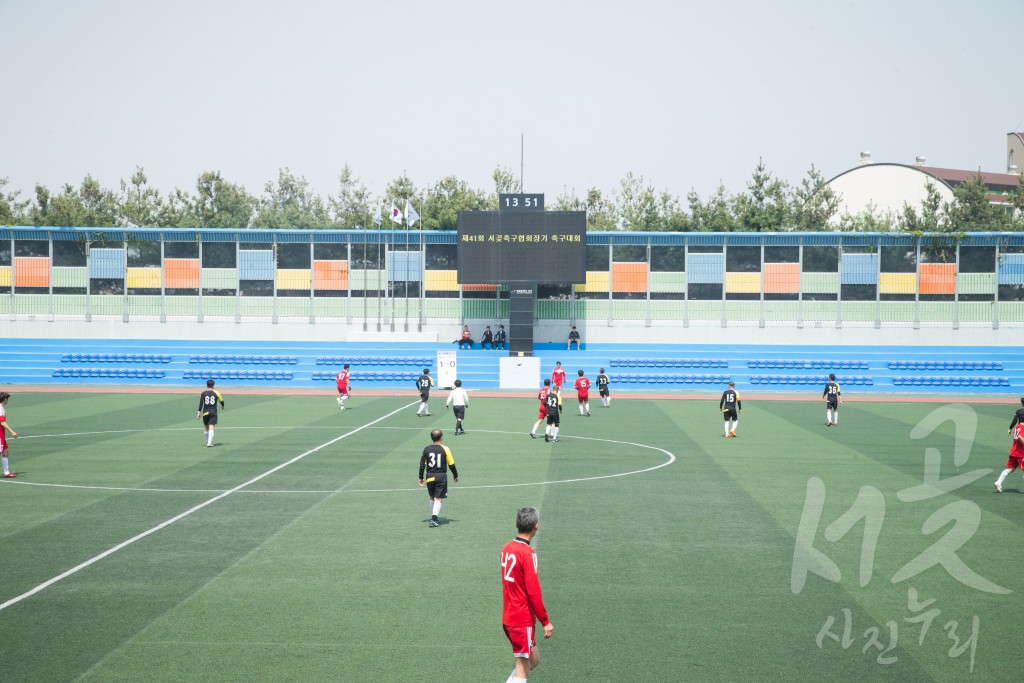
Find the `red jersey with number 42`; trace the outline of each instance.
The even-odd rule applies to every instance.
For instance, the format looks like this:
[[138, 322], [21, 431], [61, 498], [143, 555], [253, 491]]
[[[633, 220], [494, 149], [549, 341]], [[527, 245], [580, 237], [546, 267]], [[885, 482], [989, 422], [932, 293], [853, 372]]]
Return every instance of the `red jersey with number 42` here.
[[1013, 430], [1013, 443], [1009, 455], [1015, 457], [1024, 457], [1024, 445], [1021, 444], [1020, 437], [1024, 435], [1024, 423], [1018, 423]]
[[349, 372], [347, 371], [343, 370], [336, 375], [337, 386], [339, 390], [346, 390], [348, 386], [349, 378]]
[[532, 627], [538, 620], [544, 627], [550, 622], [543, 602], [537, 567], [537, 555], [526, 541], [516, 538], [506, 544], [501, 551], [500, 562], [503, 590], [503, 608], [502, 623], [507, 626], [516, 627]]
[[590, 380], [585, 377], [580, 377], [575, 381], [574, 386], [578, 393], [578, 397], [583, 398], [587, 397], [590, 385]]

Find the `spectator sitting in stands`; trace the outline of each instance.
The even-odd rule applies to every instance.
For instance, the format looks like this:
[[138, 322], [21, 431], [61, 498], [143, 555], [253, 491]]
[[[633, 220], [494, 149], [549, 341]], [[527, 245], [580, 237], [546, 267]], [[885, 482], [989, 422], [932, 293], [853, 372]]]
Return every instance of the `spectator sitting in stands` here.
[[492, 350], [494, 347], [493, 334], [491, 330], [490, 326], [486, 326], [484, 331], [481, 336], [480, 343], [480, 348], [483, 349], [488, 347], [485, 345], [489, 345]]
[[499, 324], [498, 329], [495, 335], [494, 339], [493, 348], [501, 349], [504, 350], [506, 345], [507, 335], [503, 325]]
[[570, 332], [568, 337], [567, 350], [571, 349], [572, 344], [576, 344], [577, 350], [580, 350], [580, 344], [581, 342], [580, 335], [575, 325], [573, 325]]
[[467, 348], [472, 349], [474, 342], [472, 338], [471, 333], [468, 327], [464, 325], [460, 338], [453, 341], [452, 344], [459, 344], [459, 349], [463, 349]]

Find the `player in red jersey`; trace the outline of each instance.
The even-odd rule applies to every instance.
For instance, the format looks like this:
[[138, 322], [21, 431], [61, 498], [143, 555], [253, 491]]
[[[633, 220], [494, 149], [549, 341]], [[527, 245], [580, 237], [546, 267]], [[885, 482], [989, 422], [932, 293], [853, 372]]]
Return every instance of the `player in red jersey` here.
[[336, 375], [337, 390], [339, 395], [337, 398], [338, 403], [341, 411], [345, 409], [344, 401], [348, 398], [349, 390], [350, 375], [349, 371], [350, 365], [344, 363], [343, 370]]
[[1003, 490], [1002, 485], [1007, 476], [1016, 469], [1020, 469], [1024, 472], [1024, 422], [1018, 422], [1013, 429], [1013, 443], [1010, 450], [1006, 464], [1006, 468], [999, 476], [994, 485], [997, 492], [1001, 494]]
[[542, 624], [545, 639], [550, 638], [554, 630], [544, 605], [538, 574], [538, 562], [536, 553], [529, 544], [539, 528], [539, 514], [537, 508], [519, 508], [516, 519], [517, 537], [503, 546], [500, 556], [500, 563], [503, 591], [503, 629], [512, 646], [515, 668], [505, 683], [525, 683], [530, 671], [539, 665], [540, 657], [536, 648], [535, 625], [538, 620]]
[[537, 397], [540, 402], [538, 417], [530, 433], [531, 438], [536, 438], [536, 433], [538, 428], [545, 420], [547, 416], [547, 411], [545, 401], [549, 392], [551, 391], [551, 379], [544, 379], [544, 385], [540, 390]]
[[14, 438], [18, 438], [18, 434], [8, 423], [6, 417], [6, 406], [11, 394], [4, 392], [0, 392], [0, 461], [2, 461], [3, 478], [16, 478], [17, 474], [10, 471], [9, 467], [8, 444], [6, 438], [7, 431]]
[[566, 376], [566, 372], [562, 367], [560, 362], [556, 362], [555, 367], [552, 373], [551, 378], [552, 384], [556, 387], [556, 391], [560, 392]]
[[589, 396], [590, 380], [584, 376], [584, 372], [581, 368], [578, 372], [578, 377], [573, 386], [577, 391], [580, 416], [590, 416], [589, 407]]

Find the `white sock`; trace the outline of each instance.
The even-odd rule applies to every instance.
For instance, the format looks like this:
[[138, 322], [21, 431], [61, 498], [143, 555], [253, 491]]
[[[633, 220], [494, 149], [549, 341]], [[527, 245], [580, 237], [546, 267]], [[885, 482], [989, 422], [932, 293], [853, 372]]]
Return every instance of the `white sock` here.
[[558, 439], [559, 427], [556, 426], [552, 428], [553, 438]]
[[[1008, 468], [1003, 470], [1003, 471], [999, 476], [996, 482], [997, 485], [1002, 485], [1007, 476], [1013, 471]], [[5, 469], [6, 472], [6, 466]]]
[[9, 458], [5, 456], [2, 459], [2, 467], [4, 475], [9, 473]]
[[214, 435], [214, 429], [212, 428], [208, 431], [207, 440], [207, 444], [211, 444], [213, 443]]
[[724, 424], [724, 432], [726, 436], [728, 436], [730, 431], [729, 426], [729, 421], [725, 419]]
[[580, 403], [578, 407], [579, 407], [580, 416], [584, 414], [584, 404]]
[[834, 425], [838, 425], [838, 410], [835, 410], [833, 414], [833, 420], [832, 420]]
[[344, 405], [346, 397], [340, 397], [340, 401], [339, 401], [342, 408], [344, 407]]
[[339, 395], [336, 400], [337, 400], [338, 404], [341, 405], [343, 404], [342, 398]]
[[527, 683], [527, 679], [525, 678], [519, 678], [512, 676], [514, 677], [510, 677], [509, 682], [512, 683]]
[[589, 402], [585, 402], [587, 403], [584, 403], [584, 408], [586, 413], [589, 413]]
[[432, 507], [431, 511], [433, 516], [437, 516], [439, 514], [442, 504], [440, 501], [435, 501], [432, 503]]
[[731, 420], [730, 432], [735, 432], [736, 428], [738, 424], [738, 420], [733, 420], [732, 422]]

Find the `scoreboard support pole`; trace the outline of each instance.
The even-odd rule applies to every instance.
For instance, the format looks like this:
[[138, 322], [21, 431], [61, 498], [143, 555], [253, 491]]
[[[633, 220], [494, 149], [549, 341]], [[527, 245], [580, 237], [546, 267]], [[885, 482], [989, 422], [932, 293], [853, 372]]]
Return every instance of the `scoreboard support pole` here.
[[536, 285], [517, 285], [510, 290], [509, 313], [509, 356], [533, 356], [534, 328], [534, 309], [536, 294]]

